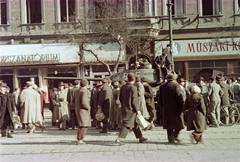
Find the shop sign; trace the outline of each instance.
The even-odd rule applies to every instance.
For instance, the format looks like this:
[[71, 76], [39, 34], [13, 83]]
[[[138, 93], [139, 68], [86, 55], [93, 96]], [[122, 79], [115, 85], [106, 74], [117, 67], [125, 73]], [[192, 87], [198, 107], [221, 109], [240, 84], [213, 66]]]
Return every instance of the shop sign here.
[[68, 43], [55, 43], [51, 44], [30, 44], [4, 45], [0, 45], [0, 66], [17, 65], [22, 65], [43, 64], [57, 64], [70, 63], [74, 63], [79, 62], [79, 55], [78, 57], [79, 50], [79, 46], [78, 44]]
[[8, 65], [22, 65], [27, 64], [25, 65], [34, 64], [46, 64], [59, 63], [60, 59], [60, 54], [35, 54], [33, 55], [16, 55], [4, 56], [0, 56], [0, 64], [1, 66]]
[[[233, 39], [230, 38], [226, 39], [220, 39], [216, 40], [212, 39], [192, 40], [174, 40], [172, 45], [173, 55], [177, 57], [180, 56], [188, 56], [207, 55], [227, 55], [225, 54], [231, 55], [236, 54], [240, 54], [240, 38], [235, 38]], [[159, 41], [155, 42], [155, 54], [157, 55], [161, 55], [163, 50], [169, 42], [167, 41]]]

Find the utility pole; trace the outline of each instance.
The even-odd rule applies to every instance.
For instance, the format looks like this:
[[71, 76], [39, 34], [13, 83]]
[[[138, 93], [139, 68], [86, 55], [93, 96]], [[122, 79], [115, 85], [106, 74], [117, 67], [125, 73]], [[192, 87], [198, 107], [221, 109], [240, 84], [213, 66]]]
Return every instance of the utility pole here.
[[169, 42], [171, 50], [169, 58], [171, 61], [171, 70], [174, 71], [174, 62], [172, 50], [172, 5], [173, 5], [171, 1], [172, 0], [168, 0], [167, 4], [168, 10], [169, 25]]

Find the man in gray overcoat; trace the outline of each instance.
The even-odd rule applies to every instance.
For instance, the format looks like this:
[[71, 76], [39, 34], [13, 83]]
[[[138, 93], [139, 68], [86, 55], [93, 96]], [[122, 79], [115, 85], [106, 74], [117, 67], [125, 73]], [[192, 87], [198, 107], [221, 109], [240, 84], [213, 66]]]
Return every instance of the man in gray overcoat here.
[[122, 114], [123, 124], [122, 122], [123, 125], [118, 137], [115, 142], [120, 145], [121, 145], [125, 144], [121, 141], [124, 139], [125, 139], [128, 133], [130, 128], [132, 128], [136, 138], [140, 140], [138, 141], [141, 143], [147, 140], [147, 139], [142, 136], [142, 133], [137, 123], [136, 122], [136, 116], [137, 114], [141, 114], [139, 106], [138, 97], [138, 93], [137, 88], [134, 84], [135, 82], [135, 78], [134, 74], [130, 73], [129, 73], [127, 77], [128, 79], [128, 83], [124, 85], [120, 88], [120, 94], [119, 99], [121, 103]]
[[112, 90], [110, 86], [108, 85], [108, 81], [107, 79], [103, 79], [102, 81], [103, 85], [102, 89], [99, 92], [98, 105], [98, 109], [102, 109], [103, 112], [105, 116], [104, 120], [102, 121], [103, 125], [103, 129], [98, 133], [106, 133], [108, 132], [109, 122], [109, 114], [111, 106], [112, 98]]
[[178, 75], [172, 72], [166, 75], [167, 82], [160, 86], [159, 93], [159, 106], [161, 107], [162, 111], [162, 120], [163, 128], [167, 130], [167, 134], [169, 143], [181, 142], [178, 138], [179, 132], [184, 128], [183, 115], [182, 111], [183, 109], [184, 102], [182, 94], [180, 90], [179, 84], [176, 81]]

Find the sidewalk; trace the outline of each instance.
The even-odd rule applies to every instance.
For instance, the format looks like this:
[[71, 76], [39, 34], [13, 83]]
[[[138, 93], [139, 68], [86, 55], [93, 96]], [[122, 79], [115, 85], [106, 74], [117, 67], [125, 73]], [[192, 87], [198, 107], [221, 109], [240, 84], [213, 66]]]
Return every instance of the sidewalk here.
[[11, 161], [51, 161], [108, 161], [170, 161], [240, 161], [240, 125], [236, 125], [227, 127], [209, 128], [203, 133], [204, 144], [192, 144], [189, 139], [189, 132], [185, 129], [181, 131], [180, 138], [183, 142], [180, 144], [168, 144], [167, 139], [166, 130], [163, 130], [162, 127], [156, 127], [152, 130], [143, 132], [144, 137], [148, 138], [147, 143], [139, 143], [132, 132], [130, 132], [125, 141], [125, 145], [121, 146], [112, 146], [113, 142], [117, 136], [118, 131], [110, 131], [106, 134], [100, 134], [98, 129], [91, 128], [89, 129], [85, 138], [87, 145], [76, 145], [76, 138], [77, 130], [70, 130], [63, 131], [51, 126], [51, 113], [49, 110], [45, 110], [45, 116], [46, 128], [43, 133], [38, 128], [34, 134], [27, 134], [26, 130], [18, 129], [13, 133], [14, 138], [0, 138], [0, 162]]

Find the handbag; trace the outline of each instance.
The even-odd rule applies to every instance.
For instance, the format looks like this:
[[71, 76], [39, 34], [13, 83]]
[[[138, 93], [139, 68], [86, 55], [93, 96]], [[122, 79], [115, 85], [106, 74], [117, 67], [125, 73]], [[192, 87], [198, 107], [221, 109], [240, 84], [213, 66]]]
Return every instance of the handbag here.
[[148, 130], [151, 126], [151, 124], [147, 121], [145, 119], [142, 114], [138, 114], [136, 118], [136, 121], [143, 130]]
[[98, 109], [95, 115], [95, 117], [97, 121], [101, 121], [104, 120], [105, 116], [103, 112], [102, 113], [102, 109]]

